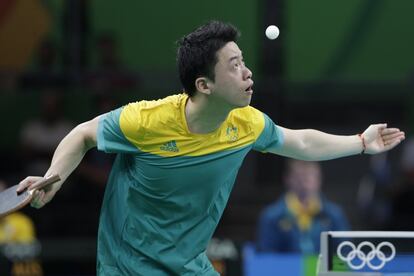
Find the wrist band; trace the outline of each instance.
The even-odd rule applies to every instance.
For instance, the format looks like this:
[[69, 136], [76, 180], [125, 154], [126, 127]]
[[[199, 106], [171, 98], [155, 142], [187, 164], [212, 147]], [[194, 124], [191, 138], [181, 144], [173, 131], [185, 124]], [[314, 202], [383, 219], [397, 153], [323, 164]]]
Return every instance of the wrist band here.
[[361, 138], [362, 144], [362, 150], [360, 154], [364, 154], [366, 149], [366, 145], [365, 140], [363, 134], [359, 134], [357, 135]]

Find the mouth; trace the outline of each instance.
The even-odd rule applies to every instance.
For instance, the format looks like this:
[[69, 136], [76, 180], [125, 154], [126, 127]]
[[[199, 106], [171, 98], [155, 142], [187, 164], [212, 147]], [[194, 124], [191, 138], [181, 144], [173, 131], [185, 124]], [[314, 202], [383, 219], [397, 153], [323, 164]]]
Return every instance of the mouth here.
[[245, 93], [247, 93], [251, 95], [252, 93], [253, 95], [253, 82], [245, 89]]

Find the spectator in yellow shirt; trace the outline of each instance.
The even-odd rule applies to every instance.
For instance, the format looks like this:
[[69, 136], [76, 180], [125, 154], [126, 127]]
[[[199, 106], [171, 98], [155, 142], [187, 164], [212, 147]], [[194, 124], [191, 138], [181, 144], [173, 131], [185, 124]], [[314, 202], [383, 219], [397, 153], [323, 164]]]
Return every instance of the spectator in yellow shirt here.
[[[36, 238], [34, 225], [31, 219], [27, 216], [20, 212], [16, 212], [0, 218], [0, 255], [2, 255], [0, 259], [0, 275], [23, 276], [43, 276], [43, 271], [40, 262], [36, 259], [40, 251], [40, 247]], [[0, 180], [0, 191], [6, 189], [6, 184]]]

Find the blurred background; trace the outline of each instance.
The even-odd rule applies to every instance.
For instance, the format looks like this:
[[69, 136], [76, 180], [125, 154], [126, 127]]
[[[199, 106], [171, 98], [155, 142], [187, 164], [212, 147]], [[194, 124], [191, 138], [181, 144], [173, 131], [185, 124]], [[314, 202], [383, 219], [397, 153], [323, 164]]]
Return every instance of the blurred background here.
[[[374, 157], [356, 156], [321, 163], [324, 195], [343, 209], [353, 230], [413, 230], [414, 200], [414, 144], [412, 136], [414, 129], [414, 36], [412, 13], [414, 2], [409, 0], [393, 1], [389, 0], [309, 1], [289, 0], [167, 1], [161, 3], [156, 1], [40, 0], [0, 0], [0, 179], [9, 185], [15, 184], [28, 175], [44, 175], [58, 141], [77, 124], [132, 101], [161, 98], [181, 91], [175, 63], [176, 40], [212, 18], [231, 22], [243, 33], [239, 41], [246, 63], [253, 72], [255, 83], [252, 105], [267, 113], [276, 123], [289, 128], [314, 128], [335, 134], [354, 134], [362, 132], [369, 124], [385, 122], [406, 131], [407, 139], [399, 148], [387, 154]], [[95, 271], [96, 237], [101, 202], [113, 156], [91, 151], [54, 200], [39, 212], [27, 207], [22, 212], [33, 222], [36, 239], [41, 246], [37, 258], [40, 275], [93, 275]], [[252, 152], [247, 157], [241, 169], [233, 192], [208, 252], [223, 275], [243, 275], [243, 249], [247, 242], [255, 243], [259, 214], [265, 207], [279, 198], [283, 192], [284, 158]], [[272, 24], [280, 27], [280, 36], [272, 42], [264, 36], [265, 27]]]

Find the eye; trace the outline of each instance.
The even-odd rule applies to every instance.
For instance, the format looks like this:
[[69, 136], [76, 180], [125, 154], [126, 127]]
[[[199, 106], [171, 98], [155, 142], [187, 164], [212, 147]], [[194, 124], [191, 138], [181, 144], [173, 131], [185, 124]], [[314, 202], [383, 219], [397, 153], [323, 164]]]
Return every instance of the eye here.
[[240, 63], [238, 62], [234, 62], [232, 66], [234, 69], [238, 69], [240, 67]]
[[245, 67], [245, 65], [244, 60], [240, 60], [238, 61], [234, 64], [234, 68], [239, 69]]

